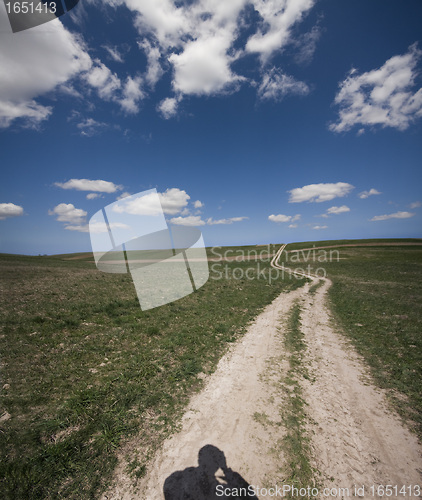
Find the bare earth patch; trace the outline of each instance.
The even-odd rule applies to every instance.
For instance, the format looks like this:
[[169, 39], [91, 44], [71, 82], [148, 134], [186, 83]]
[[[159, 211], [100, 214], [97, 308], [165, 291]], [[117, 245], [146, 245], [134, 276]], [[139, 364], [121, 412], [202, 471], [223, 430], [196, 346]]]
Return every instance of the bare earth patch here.
[[346, 487], [352, 490], [355, 485], [360, 486], [365, 485], [367, 493], [372, 485], [418, 485], [421, 481], [421, 448], [417, 441], [416, 436], [403, 426], [398, 416], [389, 409], [385, 392], [371, 384], [367, 371], [361, 359], [343, 337], [337, 334], [332, 328], [329, 313], [325, 304], [325, 293], [331, 283], [327, 280], [314, 297], [305, 296], [302, 318], [302, 327], [308, 347], [308, 366], [315, 379], [314, 383], [305, 382], [305, 399], [309, 405], [308, 412], [314, 422], [313, 431], [314, 463], [323, 475], [327, 486]]
[[[167, 485], [180, 487], [202, 471], [198, 466], [198, 453], [206, 444], [220, 449], [219, 462], [211, 472], [216, 474], [215, 484], [231, 484], [235, 477], [237, 484], [247, 484], [262, 487], [284, 486], [283, 467], [284, 459], [282, 451], [274, 452], [275, 443], [280, 443], [285, 433], [280, 414], [283, 396], [277, 390], [276, 381], [287, 369], [283, 359], [287, 359], [283, 344], [283, 320], [297, 299], [302, 308], [301, 327], [307, 346], [305, 361], [310, 377], [301, 381], [309, 432], [311, 436], [312, 464], [318, 472], [316, 476], [320, 492], [325, 488], [349, 488], [352, 497], [354, 486], [366, 486], [364, 498], [381, 498], [370, 494], [369, 488], [374, 485], [417, 485], [421, 483], [422, 450], [415, 437], [388, 407], [385, 393], [371, 384], [366, 367], [345, 338], [333, 329], [326, 303], [326, 293], [331, 283], [327, 280], [310, 295], [308, 283], [304, 288], [280, 295], [255, 320], [244, 337], [222, 358], [214, 374], [208, 379], [202, 392], [193, 397], [180, 425], [180, 431], [167, 439], [150, 464], [145, 475], [135, 488], [132, 480], [125, 472], [124, 456], [116, 472], [113, 488], [104, 495], [102, 499], [164, 499], [163, 488], [166, 479], [172, 476]], [[409, 498], [393, 495], [388, 498]]]

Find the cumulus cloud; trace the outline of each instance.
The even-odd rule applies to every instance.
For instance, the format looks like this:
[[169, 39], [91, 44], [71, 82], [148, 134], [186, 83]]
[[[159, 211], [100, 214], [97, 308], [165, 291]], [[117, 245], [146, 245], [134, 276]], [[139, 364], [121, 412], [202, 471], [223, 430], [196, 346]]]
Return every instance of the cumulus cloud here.
[[[422, 116], [422, 89], [415, 90], [415, 80], [418, 73], [417, 66], [421, 57], [422, 51], [418, 49], [416, 44], [412, 44], [406, 54], [395, 56], [386, 61], [384, 65], [377, 69], [360, 74], [353, 68], [346, 79], [340, 83], [340, 89], [335, 98], [335, 102], [339, 107], [339, 119], [336, 123], [332, 123], [329, 128], [335, 132], [343, 132], [348, 131], [356, 125], [366, 127], [378, 126], [395, 128], [399, 130], [405, 130], [417, 119]], [[361, 127], [360, 134], [365, 130]]]
[[173, 83], [173, 88], [176, 93], [196, 95], [209, 95], [218, 93], [229, 88], [243, 80], [244, 78], [233, 73], [230, 67], [230, 59], [227, 54], [232, 42], [231, 33], [225, 32], [219, 34], [213, 33], [190, 42], [186, 44], [184, 51], [179, 54], [173, 54], [169, 57], [169, 61], [173, 64], [175, 73]]
[[129, 199], [125, 202], [120, 203], [114, 205], [112, 210], [117, 213], [127, 213], [133, 215], [137, 215], [158, 216], [162, 214], [162, 207], [158, 201], [155, 193], [150, 193], [145, 195]]
[[147, 69], [145, 79], [149, 85], [153, 88], [160, 79], [164, 73], [163, 69], [160, 62], [161, 57], [161, 53], [159, 47], [155, 46], [149, 40], [145, 39], [138, 43], [139, 48], [144, 51], [147, 58]]
[[226, 225], [231, 224], [235, 222], [239, 222], [248, 219], [248, 217], [233, 217], [231, 218], [221, 219], [215, 220], [212, 218], [208, 218], [206, 222], [209, 225]]
[[73, 204], [68, 204], [62, 203], [58, 205], [52, 210], [48, 210], [48, 215], [56, 216], [56, 220], [60, 222], [64, 222], [72, 224], [81, 224], [85, 219], [87, 212], [81, 209], [77, 209]]
[[194, 202], [194, 207], [195, 209], [199, 209], [203, 207], [205, 205], [199, 200], [198, 200]]
[[16, 205], [12, 203], [0, 203], [0, 220], [3, 220], [10, 217], [14, 217], [21, 216], [25, 213], [23, 207]]
[[77, 124], [77, 128], [81, 131], [81, 135], [91, 137], [98, 134], [103, 130], [109, 126], [103, 122], [99, 122], [92, 118], [87, 118]]
[[[120, 105], [125, 113], [139, 113], [139, 102], [144, 99], [166, 72], [171, 72], [173, 95], [162, 101], [157, 107], [158, 112], [167, 119], [177, 115], [178, 105], [185, 95], [208, 96], [237, 91], [247, 78], [234, 69], [234, 63], [253, 53], [259, 55], [262, 64], [289, 45], [300, 53], [306, 45], [308, 54], [312, 53], [317, 37], [312, 31], [301, 46], [294, 43], [299, 36], [296, 27], [314, 4], [314, 0], [192, 0], [186, 3], [173, 0], [91, 0], [91, 2], [114, 8], [125, 6], [132, 12], [134, 24], [141, 38], [137, 43], [146, 56], [146, 67], [139, 67], [136, 76], [120, 75], [113, 71], [97, 57], [92, 59], [82, 38], [70, 33], [59, 19], [32, 29], [21, 36], [5, 39], [0, 47], [0, 61], [3, 70], [0, 79], [0, 127], [7, 127], [20, 117], [34, 128], [50, 117], [53, 107], [36, 102], [36, 98], [59, 88], [80, 99], [84, 93], [76, 88], [76, 79], [86, 91], [87, 86], [96, 90], [100, 98]], [[290, 93], [308, 93], [308, 87], [304, 84], [278, 70], [272, 74], [265, 73], [259, 90], [261, 97], [279, 99]], [[108, 44], [102, 46], [108, 58], [115, 63], [124, 63], [122, 49]], [[0, 4], [0, 30], [7, 31], [9, 27], [3, 4]], [[253, 8], [256, 16], [244, 15]], [[260, 72], [264, 66], [258, 62], [257, 68]]]
[[340, 206], [334, 206], [329, 208], [326, 213], [329, 215], [333, 215], [331, 214], [337, 215], [343, 213], [350, 212], [350, 208], [348, 206], [344, 205]]
[[122, 189], [122, 186], [117, 185], [112, 182], [101, 180], [75, 179], [71, 179], [64, 183], [56, 182], [55, 185], [56, 186], [66, 190], [73, 189], [80, 191], [89, 191], [107, 193], [113, 193], [117, 191]]
[[292, 29], [314, 5], [314, 0], [251, 0], [256, 11], [260, 14], [262, 21], [258, 31], [249, 38], [246, 45], [246, 51], [252, 53], [256, 53], [260, 55], [262, 60], [266, 61], [277, 51], [284, 47], [290, 41]]
[[[294, 44], [293, 30], [314, 4], [314, 0], [195, 0], [188, 2], [178, 2], [170, 0], [151, 1], [147, 0], [104, 0], [110, 6], [126, 5], [134, 14], [136, 27], [143, 39], [137, 44], [147, 57], [147, 70], [143, 77], [152, 88], [167, 70], [172, 70], [172, 86], [175, 96], [167, 98], [156, 107], [166, 120], [177, 114], [177, 106], [184, 95], [214, 95], [236, 91], [247, 79], [233, 69], [233, 63], [252, 53], [258, 54], [262, 62], [268, 61], [270, 57], [290, 44], [299, 52], [307, 52], [308, 60], [318, 38], [314, 29], [298, 46]], [[307, 85], [279, 72], [280, 73], [265, 74], [260, 89], [261, 97], [279, 99], [288, 93], [308, 93]], [[245, 16], [246, 9], [255, 9], [257, 16]], [[248, 31], [246, 44], [242, 37]]]
[[97, 89], [99, 96], [104, 99], [109, 100], [116, 96], [116, 92], [121, 86], [121, 82], [117, 75], [114, 73], [98, 59], [95, 59], [95, 65], [85, 74], [85, 78], [88, 84]]
[[11, 123], [20, 118], [24, 120], [27, 125], [36, 126], [49, 117], [52, 111], [52, 107], [38, 104], [35, 98], [53, 90], [81, 73], [90, 69], [92, 61], [80, 39], [65, 29], [58, 19], [31, 29], [22, 34], [8, 35], [10, 28], [5, 10], [4, 3], [0, 2], [0, 31], [5, 34], [0, 45], [0, 63], [2, 70], [0, 74], [0, 127], [9, 127]]
[[378, 195], [383, 194], [374, 188], [372, 188], [368, 191], [364, 191], [358, 194], [359, 198], [363, 199], [367, 199], [369, 197], [374, 195]]
[[312, 228], [314, 230], [321, 230], [326, 229], [329, 227], [326, 225], [317, 225]]
[[101, 198], [102, 196], [101, 194], [97, 193], [90, 193], [85, 197], [89, 200], [92, 200], [97, 198]]
[[342, 182], [336, 183], [323, 183], [307, 185], [300, 188], [296, 188], [289, 191], [290, 194], [289, 203], [296, 203], [308, 201], [309, 202], [320, 202], [329, 201], [337, 197], [344, 197], [355, 187], [350, 184]]
[[299, 214], [294, 215], [296, 216], [290, 216], [281, 214], [275, 215], [273, 214], [268, 217], [270, 221], [278, 223], [281, 222], [281, 223], [290, 222], [294, 222], [300, 219], [301, 215]]
[[169, 119], [173, 117], [177, 114], [178, 108], [178, 99], [174, 98], [165, 98], [165, 99], [161, 101], [159, 105], [158, 104], [157, 109], [165, 119]]
[[[67, 230], [87, 233], [98, 234], [107, 233], [109, 229], [105, 223], [101, 222], [96, 222], [94, 223], [89, 223], [77, 225], [68, 225], [64, 228]], [[130, 229], [130, 226], [123, 223], [113, 222], [109, 224], [110, 230], [115, 229]]]
[[182, 211], [187, 205], [190, 198], [186, 191], [175, 188], [171, 188], [162, 193], [158, 193], [162, 208], [165, 214], [174, 215]]
[[156, 193], [151, 193], [130, 199], [125, 202], [118, 204], [113, 207], [113, 211], [120, 213], [128, 213], [134, 215], [149, 215], [154, 216], [159, 215], [163, 212], [168, 215], [175, 215], [180, 213], [188, 204], [190, 197], [185, 191], [177, 188], [171, 188], [162, 193], [157, 193], [158, 195], [159, 203], [158, 204]]
[[303, 82], [295, 80], [293, 77], [282, 73], [282, 71], [276, 68], [273, 68], [266, 72], [263, 77], [262, 82], [258, 89], [258, 96], [263, 100], [274, 100], [279, 101], [283, 99], [286, 95], [290, 94], [305, 95], [309, 93], [309, 87]]
[[416, 215], [413, 213], [405, 211], [399, 211], [395, 213], [376, 216], [375, 216], [369, 220], [372, 221], [382, 221], [392, 219], [403, 219], [410, 218]]
[[146, 95], [142, 89], [143, 81], [141, 77], [137, 77], [133, 78], [129, 76], [127, 79], [123, 89], [123, 97], [117, 100], [125, 112], [132, 114], [136, 114], [139, 110], [138, 104], [140, 100], [144, 99]]
[[[67, 225], [65, 227], [66, 230], [81, 232], [86, 233], [91, 233], [95, 234], [106, 233], [108, 232], [108, 228], [106, 224], [102, 222], [94, 222], [96, 223], [91, 223]], [[117, 223], [110, 223], [109, 225], [110, 229], [118, 228], [119, 229], [131, 229], [127, 224], [121, 223], [115, 222]]]
[[128, 197], [131, 196], [131, 193], [127, 192], [124, 192], [120, 194], [116, 199], [118, 201]]
[[422, 206], [422, 203], [419, 201], [415, 201], [417, 202], [414, 202], [410, 204], [410, 208], [413, 209], [418, 208]]
[[201, 218], [200, 216], [190, 216], [184, 217], [181, 216], [170, 219], [170, 223], [174, 225], [195, 226], [202, 226], [206, 224]]
[[[104, 233], [108, 232], [108, 226], [103, 222], [99, 222], [88, 224], [86, 220], [87, 213], [85, 210], [76, 208], [73, 204], [68, 204], [62, 203], [47, 212], [50, 216], [55, 216], [57, 221], [64, 223], [64, 229], [66, 230], [87, 233]], [[110, 229], [116, 228], [125, 229], [131, 229], [127, 224], [116, 222], [110, 222]]]
[[11, 125], [14, 120], [20, 118], [24, 118], [27, 125], [29, 127], [37, 128], [41, 122], [47, 119], [52, 114], [52, 107], [39, 105], [34, 100], [23, 102], [15, 102], [0, 100], [0, 128], [5, 128]]

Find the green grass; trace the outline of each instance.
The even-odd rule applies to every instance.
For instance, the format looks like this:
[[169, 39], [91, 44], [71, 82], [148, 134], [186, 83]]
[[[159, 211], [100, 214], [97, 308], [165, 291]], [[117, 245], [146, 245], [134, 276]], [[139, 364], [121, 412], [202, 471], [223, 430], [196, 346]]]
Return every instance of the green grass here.
[[[378, 246], [338, 248], [340, 259], [334, 258], [333, 262], [302, 262], [306, 267], [309, 263], [313, 268], [324, 267], [333, 284], [329, 293], [334, 318], [341, 328], [351, 339], [357, 350], [365, 359], [370, 367], [373, 378], [379, 386], [386, 389], [396, 409], [412, 429], [422, 438], [422, 279], [422, 253], [421, 240], [393, 240], [394, 242], [419, 243], [419, 245], [383, 246], [390, 241], [370, 241]], [[335, 242], [310, 242], [300, 244], [301, 248], [330, 245]], [[302, 264], [288, 262], [287, 265], [294, 268]], [[297, 245], [289, 245], [286, 250], [292, 250]], [[302, 260], [307, 257], [302, 255]]]
[[[2, 499], [97, 498], [107, 486], [123, 444], [136, 433], [138, 446], [135, 454], [128, 452], [127, 463], [134, 480], [144, 474], [148, 459], [164, 437], [174, 430], [190, 395], [201, 387], [203, 374], [211, 373], [227, 346], [242, 335], [249, 321], [281, 292], [300, 286], [304, 281], [274, 279], [270, 282], [257, 272], [257, 263], [217, 263], [229, 274], [212, 271], [208, 282], [195, 293], [173, 303], [145, 312], [140, 309], [130, 276], [100, 273], [86, 253], [72, 260], [72, 256], [35, 257], [0, 255], [1, 296], [0, 359], [0, 425], [0, 487]], [[262, 262], [260, 268], [267, 269], [270, 263]]]
[[[306, 415], [301, 383], [302, 378], [309, 378], [309, 373], [303, 362], [303, 356], [307, 348], [301, 328], [300, 318], [301, 308], [297, 302], [292, 308], [288, 318], [286, 332], [284, 339], [284, 345], [288, 354], [289, 369], [282, 379], [282, 386], [284, 390], [283, 405], [281, 414], [286, 432], [282, 445], [282, 449], [286, 459], [284, 484], [289, 484], [298, 489], [310, 487], [314, 489], [317, 485], [315, 477], [317, 473], [311, 465], [310, 460], [311, 455], [310, 440], [306, 427]], [[292, 494], [288, 493], [287, 498], [295, 498]], [[307, 496], [301, 498], [313, 498]]]

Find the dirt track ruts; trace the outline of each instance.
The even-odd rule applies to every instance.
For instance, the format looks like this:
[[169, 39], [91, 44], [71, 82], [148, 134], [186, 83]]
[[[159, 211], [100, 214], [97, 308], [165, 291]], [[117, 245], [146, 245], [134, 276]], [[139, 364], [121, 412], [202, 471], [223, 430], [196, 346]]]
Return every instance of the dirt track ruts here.
[[[273, 445], [285, 435], [279, 410], [284, 402], [274, 383], [287, 368], [283, 342], [283, 322], [293, 304], [298, 301], [301, 306], [301, 326], [307, 346], [305, 361], [311, 376], [309, 380], [302, 380], [312, 452], [311, 462], [318, 471], [321, 488], [348, 488], [352, 497], [355, 485], [366, 488], [364, 498], [382, 498], [372, 494], [369, 488], [374, 485], [417, 485], [421, 483], [422, 449], [415, 436], [402, 423], [397, 415], [389, 408], [385, 393], [372, 384], [367, 368], [350, 344], [333, 326], [327, 304], [326, 294], [331, 282], [326, 279], [324, 283], [313, 295], [309, 293], [309, 283], [303, 288], [278, 296], [251, 324], [246, 334], [220, 361], [214, 374], [209, 377], [202, 392], [193, 397], [181, 423], [181, 430], [165, 441], [148, 468], [147, 473], [135, 490], [122, 465], [117, 469], [113, 488], [104, 495], [103, 499], [123, 499], [162, 500], [164, 480], [177, 471], [194, 473], [198, 464], [198, 452], [204, 445], [213, 445], [224, 453], [228, 467], [240, 474], [250, 484], [256, 486], [283, 486], [283, 454], [274, 454]], [[264, 413], [275, 425], [264, 425], [255, 417]], [[274, 267], [279, 267], [277, 261], [284, 248], [282, 246], [273, 260]], [[416, 498], [413, 496], [393, 495], [388, 498]], [[219, 496], [194, 496], [195, 500]], [[175, 493], [173, 498], [182, 498]]]

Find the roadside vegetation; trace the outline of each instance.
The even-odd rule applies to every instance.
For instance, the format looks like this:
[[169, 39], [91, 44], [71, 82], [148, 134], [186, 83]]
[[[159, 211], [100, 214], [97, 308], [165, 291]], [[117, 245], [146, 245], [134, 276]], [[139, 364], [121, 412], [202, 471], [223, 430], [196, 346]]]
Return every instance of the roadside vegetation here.
[[[284, 483], [291, 485], [299, 490], [303, 488], [304, 490], [316, 488], [315, 478], [319, 474], [312, 467], [310, 461], [311, 456], [310, 439], [306, 428], [307, 420], [305, 409], [306, 403], [303, 397], [301, 383], [302, 378], [309, 379], [309, 371], [302, 361], [307, 348], [301, 328], [300, 314], [301, 310], [300, 304], [296, 303], [291, 310], [287, 322], [284, 344], [288, 356], [289, 368], [281, 380], [281, 387], [284, 393], [281, 414], [286, 432], [282, 444], [282, 450], [286, 459]], [[285, 498], [296, 498], [293, 494], [289, 492]], [[311, 496], [302, 496], [302, 498], [315, 498]]]
[[[323, 267], [334, 284], [329, 291], [334, 319], [351, 340], [359, 353], [363, 356], [370, 367], [373, 379], [381, 387], [387, 390], [390, 398], [398, 412], [422, 440], [422, 251], [421, 240], [362, 240], [311, 242], [288, 245], [286, 250], [290, 252], [297, 249], [350, 244], [363, 246], [345, 247], [337, 246], [338, 254], [332, 253], [333, 258], [325, 261], [320, 250], [316, 252], [316, 263], [311, 255], [304, 251], [300, 256], [300, 262], [285, 262], [286, 266], [293, 268], [300, 266], [305, 267], [309, 265], [314, 269]], [[397, 246], [388, 246], [392, 241]], [[330, 255], [327, 248], [326, 257]]]
[[[196, 292], [173, 303], [145, 312], [140, 309], [130, 275], [103, 274], [94, 267], [91, 253], [50, 257], [33, 257], [0, 255], [0, 487], [2, 499], [97, 498], [107, 486], [124, 444], [130, 436], [137, 435], [137, 455], [127, 452], [128, 469], [135, 480], [145, 473], [147, 461], [161, 441], [174, 430], [190, 395], [201, 388], [203, 377], [212, 372], [226, 348], [243, 334], [248, 323], [280, 293], [301, 286], [305, 280], [276, 278], [269, 283], [256, 269], [256, 262], [226, 262], [222, 269], [228, 273], [211, 273], [209, 281]], [[255, 280], [242, 277], [250, 266], [249, 278], [256, 272]], [[260, 262], [261, 270], [269, 268], [269, 262]]]

